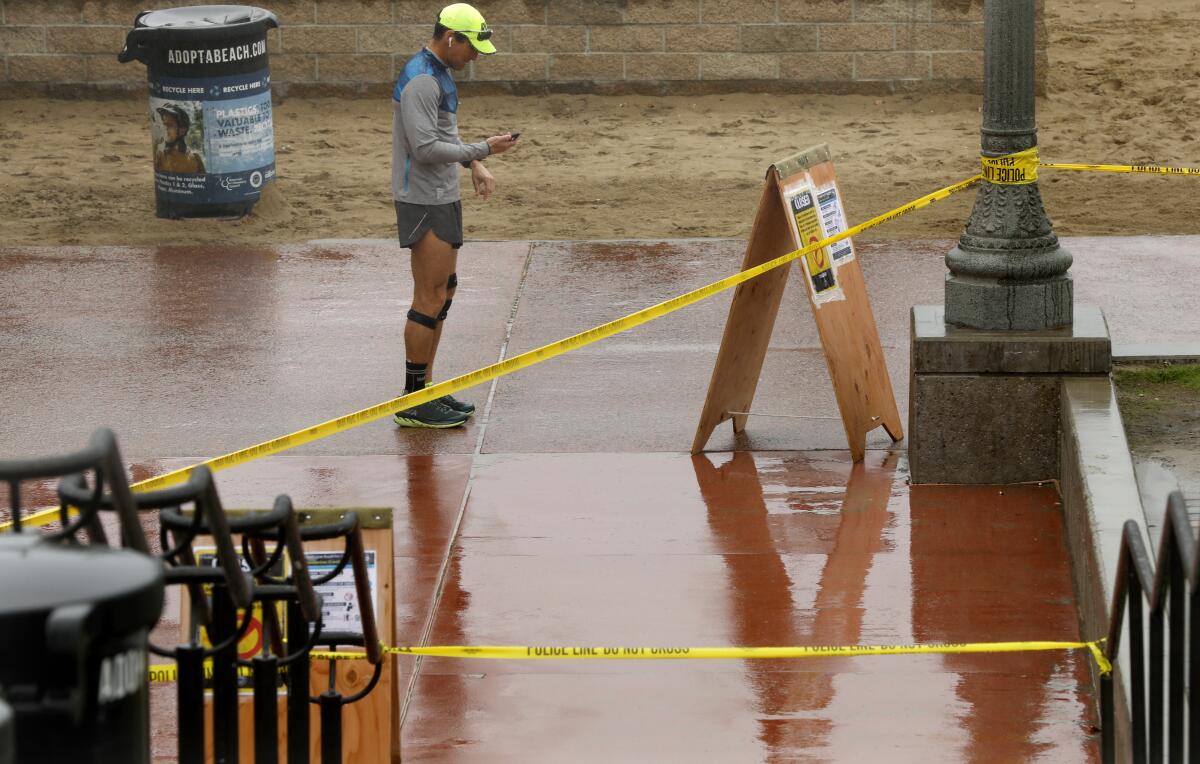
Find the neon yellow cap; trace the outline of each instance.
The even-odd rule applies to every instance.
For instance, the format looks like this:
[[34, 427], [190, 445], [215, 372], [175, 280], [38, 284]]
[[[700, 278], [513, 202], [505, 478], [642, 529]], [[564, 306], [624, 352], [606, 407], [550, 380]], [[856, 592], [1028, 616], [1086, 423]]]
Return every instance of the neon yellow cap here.
[[490, 41], [493, 31], [487, 25], [481, 13], [472, 6], [466, 3], [454, 3], [442, 9], [439, 15], [438, 21], [441, 25], [466, 37], [475, 49], [484, 54], [492, 54], [496, 52], [494, 44]]

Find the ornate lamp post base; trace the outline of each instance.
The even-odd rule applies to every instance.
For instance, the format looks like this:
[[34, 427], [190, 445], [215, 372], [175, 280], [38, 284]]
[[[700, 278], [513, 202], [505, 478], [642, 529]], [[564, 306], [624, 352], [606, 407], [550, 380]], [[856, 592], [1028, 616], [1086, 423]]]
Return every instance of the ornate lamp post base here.
[[1058, 329], [991, 331], [957, 327], [946, 321], [942, 306], [915, 306], [912, 312], [909, 403], [910, 418], [908, 452], [912, 483], [999, 484], [1063, 479], [1060, 460], [1063, 446], [1062, 382], [1090, 377], [1107, 386], [1111, 364], [1111, 343], [1105, 318], [1099, 307], [1082, 305], [1072, 324]]
[[[1044, 210], [1037, 181], [1020, 185], [1003, 185], [984, 182], [979, 189], [971, 216], [957, 246], [946, 255], [946, 263], [949, 270], [945, 284], [946, 322], [957, 326], [986, 330], [1011, 331], [1032, 331], [1069, 326], [1073, 319], [1073, 298], [1072, 281], [1068, 271], [1072, 261], [1071, 255], [1060, 247]], [[993, 148], [990, 144], [1003, 142], [985, 132], [985, 155], [1002, 155], [1011, 149], [1007, 146]]]
[[[1062, 275], [1041, 281], [1012, 282], [997, 278], [974, 277], [947, 274], [945, 285], [946, 322], [954, 325], [985, 330], [1012, 331], [1033, 331], [1067, 326], [1073, 323], [1073, 283], [1070, 275]], [[957, 246], [950, 255], [964, 254]]]

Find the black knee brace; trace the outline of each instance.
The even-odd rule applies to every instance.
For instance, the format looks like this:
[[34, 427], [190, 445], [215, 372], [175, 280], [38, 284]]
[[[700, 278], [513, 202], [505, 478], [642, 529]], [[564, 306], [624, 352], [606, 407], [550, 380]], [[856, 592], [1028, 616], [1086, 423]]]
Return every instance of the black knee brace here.
[[[438, 321], [444, 321], [452, 304], [452, 299], [447, 299], [437, 317]], [[447, 290], [454, 290], [458, 285], [457, 273], [453, 273], [448, 277], [447, 286]]]
[[[421, 313], [413, 309], [409, 309], [407, 316], [408, 320], [430, 329], [436, 329], [439, 318], [435, 318]], [[443, 313], [446, 311], [443, 308]]]

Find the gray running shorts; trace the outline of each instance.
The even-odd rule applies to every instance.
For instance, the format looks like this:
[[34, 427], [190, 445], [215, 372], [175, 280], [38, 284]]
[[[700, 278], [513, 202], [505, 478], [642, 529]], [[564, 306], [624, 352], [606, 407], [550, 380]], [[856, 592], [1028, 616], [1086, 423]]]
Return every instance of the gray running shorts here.
[[463, 240], [462, 211], [461, 202], [437, 205], [422, 205], [395, 201], [398, 235], [400, 246], [410, 248], [422, 238], [431, 229], [436, 237], [457, 249], [461, 247]]

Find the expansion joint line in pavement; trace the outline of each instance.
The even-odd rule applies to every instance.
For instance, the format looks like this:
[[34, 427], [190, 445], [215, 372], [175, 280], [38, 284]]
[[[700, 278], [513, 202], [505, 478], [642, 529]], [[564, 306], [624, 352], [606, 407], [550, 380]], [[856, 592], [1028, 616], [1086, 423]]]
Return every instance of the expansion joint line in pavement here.
[[[485, 440], [499, 379], [492, 379], [480, 419], [479, 431], [462, 497], [434, 587], [434, 595], [417, 645], [426, 647], [433, 629], [453, 554], [460, 532], [478, 463]], [[530, 243], [506, 323], [504, 336], [498, 356], [498, 363], [505, 360], [519, 308], [531, 266], [534, 245]], [[406, 688], [400, 711], [399, 722], [402, 729], [416, 689], [416, 685], [424, 659], [423, 655], [417, 655]]]

